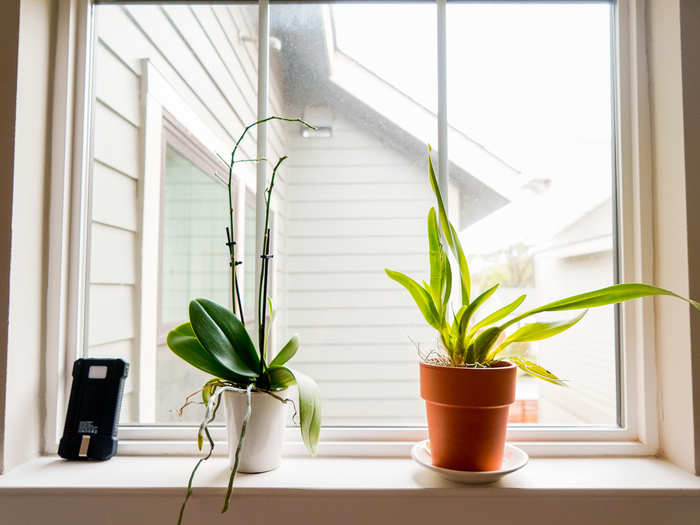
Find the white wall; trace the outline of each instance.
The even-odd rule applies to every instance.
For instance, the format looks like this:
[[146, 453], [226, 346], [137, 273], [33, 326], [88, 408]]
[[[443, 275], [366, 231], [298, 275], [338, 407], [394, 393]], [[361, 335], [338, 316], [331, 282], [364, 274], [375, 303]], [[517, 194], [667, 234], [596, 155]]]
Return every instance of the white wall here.
[[16, 115], [17, 71], [17, 63], [19, 43], [19, 0], [4, 3], [0, 24], [0, 74], [8, 81], [0, 83], [0, 112], [7, 116], [6, 126], [0, 126], [0, 170], [8, 175], [1, 178], [0, 203], [0, 255], [0, 474], [8, 468], [5, 457], [5, 435], [7, 423], [6, 404], [9, 393], [7, 389], [7, 370], [10, 296], [11, 262], [10, 252], [11, 248], [12, 230], [13, 191], [15, 144], [14, 132]]
[[[340, 494], [333, 490], [303, 491], [294, 495], [234, 493], [228, 514], [220, 514], [223, 489], [204, 492], [195, 488], [184, 522], [188, 525], [223, 525], [239, 521], [251, 525], [264, 525], [283, 522], [289, 525], [346, 525], [388, 523], [412, 525], [461, 522], [468, 513], [470, 523], [502, 525], [538, 525], [552, 522], [543, 520], [543, 516], [563, 516], [568, 525], [657, 525], [662, 522], [677, 525], [696, 525], [699, 510], [698, 499], [692, 496], [637, 495], [623, 492], [597, 491], [595, 495], [583, 496], [566, 491], [562, 494], [543, 494], [534, 490], [523, 495], [493, 496], [485, 488], [465, 489], [455, 496], [436, 496], [435, 492], [445, 489], [416, 489], [408, 495], [386, 489], [383, 494], [350, 491]], [[127, 496], [116, 493], [102, 494], [97, 491], [76, 490], [63, 493], [35, 489], [34, 493], [11, 494], [0, 499], [6, 516], [16, 516], [22, 524], [41, 525], [50, 522], [56, 525], [87, 525], [93, 523], [97, 514], [102, 525], [118, 525], [147, 522], [151, 525], [169, 525], [175, 522], [182, 495], [161, 491], [157, 495], [129, 492]], [[425, 473], [419, 472], [415, 476], [422, 479]]]
[[[696, 147], [700, 140], [700, 120], [698, 116], [698, 100], [700, 67], [698, 53], [700, 29], [699, 3], [689, 0], [668, 0], [664, 2], [647, 2], [651, 109], [653, 131], [655, 283], [685, 296], [692, 294], [696, 300], [700, 293], [698, 283], [700, 242], [697, 232], [700, 227], [700, 212], [697, 206], [699, 160]], [[700, 364], [698, 333], [700, 314], [690, 311], [684, 303], [661, 297], [655, 303], [657, 360], [660, 398], [661, 449], [671, 460], [687, 469], [700, 473], [698, 436], [700, 432], [700, 389], [692, 384], [693, 372], [697, 381]]]
[[14, 165], [5, 166], [4, 178], [10, 185], [3, 194], [12, 198], [11, 247], [3, 245], [3, 253], [10, 256], [9, 291], [9, 311], [2, 324], [8, 327], [6, 348], [0, 350], [6, 357], [6, 365], [0, 383], [5, 402], [2, 424], [2, 453], [0, 471], [4, 471], [39, 454], [43, 417], [40, 401], [43, 391], [42, 353], [44, 346], [44, 298], [46, 267], [47, 203], [47, 163], [50, 98], [49, 88], [52, 71], [51, 39], [54, 31], [55, 16], [53, 2], [41, 0], [22, 0], [19, 9], [19, 42], [17, 47], [16, 14], [13, 4], [2, 16], [8, 15], [7, 26], [3, 26], [3, 35], [8, 37], [6, 53], [18, 52], [15, 72], [11, 71], [12, 57], [6, 55], [2, 63], [8, 84], [13, 84], [16, 73], [16, 99], [6, 90], [7, 101], [16, 106], [16, 110], [7, 111], [11, 122], [4, 123], [10, 131], [14, 130]]

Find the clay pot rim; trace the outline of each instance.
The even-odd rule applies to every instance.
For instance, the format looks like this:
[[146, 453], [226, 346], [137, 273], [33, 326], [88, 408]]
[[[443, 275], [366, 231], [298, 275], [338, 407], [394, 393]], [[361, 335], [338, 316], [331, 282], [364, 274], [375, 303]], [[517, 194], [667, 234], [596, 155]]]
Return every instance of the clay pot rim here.
[[509, 361], [505, 360], [499, 360], [494, 363], [502, 363], [502, 365], [493, 366], [485, 367], [486, 368], [450, 366], [430, 364], [420, 360], [419, 364], [428, 368], [439, 369], [461, 370], [485, 372], [488, 371], [500, 371], [509, 370], [516, 367], [516, 365]]

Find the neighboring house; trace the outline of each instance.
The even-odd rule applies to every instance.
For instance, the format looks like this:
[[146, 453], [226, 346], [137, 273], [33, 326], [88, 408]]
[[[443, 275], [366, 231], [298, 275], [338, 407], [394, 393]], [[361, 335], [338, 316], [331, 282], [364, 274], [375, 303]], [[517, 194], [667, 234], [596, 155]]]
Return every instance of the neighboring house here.
[[[546, 192], [511, 203], [462, 231], [460, 235], [463, 244], [475, 255], [504, 252], [512, 245], [523, 243], [529, 246], [533, 277], [530, 288], [522, 291], [528, 294], [525, 306], [534, 307], [563, 297], [613, 284], [614, 275], [611, 197], [581, 194], [581, 199], [565, 201], [566, 209], [562, 209], [562, 199], [558, 193]], [[616, 424], [615, 333], [614, 306], [590, 310], [582, 322], [571, 329], [550, 339], [531, 343], [528, 352], [534, 356], [537, 362], [567, 381], [567, 389], [539, 381], [528, 380], [522, 387], [522, 399], [538, 400], [538, 421], [550, 424]], [[548, 314], [540, 314], [540, 318], [560, 319], [573, 317], [578, 312], [560, 312]], [[527, 212], [534, 207], [540, 211], [536, 216]], [[506, 296], [517, 296], [506, 288]]]
[[[537, 358], [541, 364], [567, 380], [567, 389], [548, 384], [540, 384], [540, 397], [553, 409], [549, 419], [572, 416], [572, 420], [551, 421], [564, 423], [573, 422], [581, 424], [616, 424], [616, 371], [614, 306], [590, 309], [579, 325], [555, 337], [536, 344]], [[537, 252], [534, 257], [537, 302], [544, 302], [564, 296], [614, 284], [614, 264], [610, 198], [589, 210], [553, 237], [549, 247]], [[577, 312], [559, 312], [557, 318], [573, 317]]]
[[[257, 71], [255, 9], [244, 6], [104, 6], [99, 7], [97, 26], [92, 249], [89, 292], [89, 355], [120, 355], [132, 363], [123, 413], [123, 421], [154, 422], [178, 421], [175, 410], [186, 395], [200, 387], [204, 377], [171, 355], [164, 342], [168, 329], [186, 319], [186, 299], [204, 294], [226, 303], [229, 296], [224, 231], [226, 220], [225, 189], [213, 174], [227, 171], [215, 154], [227, 157], [244, 125], [255, 120]], [[426, 142], [435, 142], [436, 116], [334, 47], [328, 7], [304, 6], [308, 27], [301, 33], [283, 22], [284, 6], [277, 6], [271, 20], [271, 33], [281, 41], [280, 49], [272, 51], [270, 114], [324, 116], [329, 137], [303, 136], [299, 125], [271, 125], [269, 158], [290, 155], [279, 177], [274, 197], [273, 296], [277, 310], [276, 341], [298, 332], [303, 345], [294, 363], [319, 381], [324, 399], [324, 421], [328, 424], [369, 424], [391, 416], [391, 422], [422, 423], [424, 414], [418, 394], [415, 352], [409, 338], [432, 345], [435, 339], [407, 294], [383, 274], [386, 266], [423, 278], [428, 273], [426, 214], [433, 201], [426, 175]], [[451, 129], [450, 190], [454, 218], [460, 230], [526, 193], [526, 178], [456, 129]], [[234, 203], [240, 228], [237, 234], [247, 318], [252, 320], [254, 245], [254, 167], [250, 164], [236, 169]], [[242, 145], [242, 159], [255, 156], [254, 133]], [[287, 82], [289, 68], [294, 68], [296, 82]], [[194, 421], [200, 416], [191, 411], [183, 420]]]

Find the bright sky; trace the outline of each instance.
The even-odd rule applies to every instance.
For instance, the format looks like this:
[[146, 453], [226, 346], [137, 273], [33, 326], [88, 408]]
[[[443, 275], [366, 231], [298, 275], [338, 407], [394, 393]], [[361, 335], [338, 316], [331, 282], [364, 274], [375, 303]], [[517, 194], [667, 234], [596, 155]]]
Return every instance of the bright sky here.
[[[591, 198], [609, 191], [611, 177], [610, 164], [611, 110], [610, 105], [610, 7], [604, 4], [577, 5], [451, 4], [448, 8], [448, 115], [450, 123], [521, 171], [532, 177], [553, 179], [553, 189], [561, 186], [589, 193]], [[436, 110], [436, 13], [434, 5], [416, 4], [402, 6], [342, 4], [333, 6], [337, 43], [340, 49], [431, 110]]]

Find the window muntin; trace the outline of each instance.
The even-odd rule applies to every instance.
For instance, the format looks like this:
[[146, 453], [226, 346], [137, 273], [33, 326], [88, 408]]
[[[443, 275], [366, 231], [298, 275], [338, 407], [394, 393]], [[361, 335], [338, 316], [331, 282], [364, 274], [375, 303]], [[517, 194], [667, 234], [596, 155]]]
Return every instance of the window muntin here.
[[257, 287], [255, 275], [256, 238], [255, 196], [253, 191], [247, 189], [245, 200], [245, 217], [244, 221], [245, 241], [245, 251], [244, 262], [242, 272], [244, 283], [243, 291], [245, 320], [247, 324], [253, 324], [256, 322], [255, 311], [255, 306], [256, 302], [255, 291]]
[[[421, 318], [414, 318], [403, 327], [399, 336], [403, 340], [390, 343], [378, 336], [373, 324], [385, 319], [384, 325], [397, 326], [396, 319], [389, 319], [393, 310], [402, 310], [401, 314], [416, 310], [408, 301], [397, 300], [402, 303], [381, 309], [381, 316], [372, 316], [365, 326], [367, 330], [356, 330], [357, 333], [369, 334], [370, 340], [362, 340], [359, 352], [379, 361], [360, 363], [352, 361], [352, 356], [334, 355], [336, 362], [329, 364], [321, 362], [327, 377], [325, 381], [327, 403], [326, 420], [329, 424], [344, 425], [365, 425], [390, 424], [423, 425], [421, 401], [417, 399], [417, 386], [415, 382], [415, 363], [411, 345], [403, 335], [408, 335], [425, 344], [432, 340], [432, 334], [422, 326]], [[437, 105], [431, 98], [430, 90], [402, 83], [402, 77], [411, 79], [412, 68], [399, 63], [396, 69], [402, 70], [400, 74], [382, 69], [389, 62], [379, 60], [374, 64], [362, 64], [362, 53], [336, 34], [338, 46], [335, 51], [371, 73], [379, 83], [368, 81], [366, 76], [352, 76], [357, 71], [347, 62], [334, 63], [335, 68], [331, 80], [340, 93], [351, 93], [351, 98], [346, 95], [345, 102], [359, 99], [360, 105], [369, 108], [364, 112], [356, 112], [351, 116], [362, 131], [367, 131], [370, 138], [382, 142], [382, 146], [401, 149], [416, 172], [415, 193], [410, 200], [410, 206], [418, 208], [430, 206], [430, 194], [421, 192], [418, 186], [424, 182], [423, 145], [426, 141], [436, 145], [436, 123], [434, 109]], [[303, 198], [281, 206], [282, 228], [290, 232], [287, 239], [281, 239], [279, 256], [275, 262], [279, 271], [274, 276], [279, 279], [275, 300], [282, 304], [280, 314], [281, 321], [277, 328], [281, 339], [291, 330], [303, 328], [309, 342], [305, 355], [299, 354], [299, 365], [318, 377], [319, 359], [324, 359], [324, 349], [334, 344], [318, 334], [304, 319], [309, 319], [308, 314], [325, 310], [330, 311], [333, 305], [320, 307], [319, 301], [308, 307], [294, 301], [294, 294], [302, 290], [295, 288], [303, 282], [298, 263], [324, 256], [322, 250], [333, 245], [316, 243], [300, 234], [296, 247], [290, 240], [296, 235], [290, 231], [294, 222], [302, 222], [310, 218], [329, 224], [323, 216], [311, 217], [307, 214], [315, 206], [316, 198], [307, 199]], [[291, 73], [313, 77], [319, 71], [293, 67], [301, 64], [292, 62], [284, 63], [285, 49], [296, 48], [296, 53], [303, 54], [305, 46], [309, 50], [307, 29], [317, 30], [311, 25], [317, 21], [323, 32], [328, 30], [323, 16], [331, 15], [331, 26], [340, 32], [341, 24], [333, 19], [345, 15], [348, 19], [343, 27], [353, 26], [350, 8], [370, 10], [377, 7], [373, 19], [383, 20], [379, 6], [320, 6], [318, 18], [304, 16], [319, 7], [295, 5], [272, 5], [271, 10], [271, 22], [273, 34], [282, 41], [282, 51], [273, 59], [272, 92], [282, 96], [276, 99], [274, 93], [272, 99], [272, 111], [283, 108], [302, 113], [309, 108], [298, 99], [299, 92], [283, 93], [289, 86], [289, 81], [300, 83], [298, 78], [290, 77]], [[412, 274], [425, 273], [427, 262], [420, 260], [424, 250], [424, 214], [417, 212], [413, 230], [403, 239], [412, 251], [391, 254], [398, 264], [383, 256], [383, 252], [365, 253], [360, 257], [381, 255], [375, 258], [381, 269], [385, 266], [395, 267]], [[294, 164], [294, 147], [288, 149], [282, 135], [273, 135], [272, 142], [273, 151], [290, 153], [290, 167], [287, 181], [290, 187], [297, 183], [301, 185], [307, 176], [303, 171], [308, 166], [301, 162]], [[187, 6], [176, 6], [182, 11], [175, 14], [175, 5], [167, 8], [143, 6], [144, 12], [163, 17], [170, 23], [182, 25], [189, 14]], [[435, 35], [431, 28], [421, 33], [420, 27], [411, 33], [414, 42], [423, 42], [426, 49], [432, 49], [435, 56]], [[356, 298], [364, 292], [352, 279], [336, 279], [335, 284], [344, 292], [355, 292]], [[375, 404], [382, 394], [386, 397], [382, 402], [384, 406], [378, 416], [373, 417], [361, 407]], [[402, 119], [402, 110], [408, 107], [406, 99], [414, 99], [418, 103], [418, 110], [411, 114], [411, 119]], [[359, 406], [342, 414], [342, 406], [348, 404], [347, 394], [350, 390], [358, 398], [350, 399]], [[356, 145], [357, 149], [373, 152], [374, 144], [364, 141], [368, 137], [363, 137]], [[359, 383], [366, 377], [365, 372], [374, 373], [382, 378], [370, 385]], [[433, 20], [435, 15], [434, 6], [413, 6], [433, 13], [421, 15], [425, 21]], [[293, 142], [299, 143], [299, 152], [307, 149], [311, 143], [290, 134]], [[378, 84], [383, 88], [395, 88], [382, 91], [383, 96], [379, 101], [366, 94], [377, 91]], [[343, 132], [342, 121], [336, 118], [333, 128], [334, 139]], [[405, 37], [405, 30], [397, 28], [392, 41], [399, 42]], [[317, 291], [316, 297], [321, 298], [335, 293], [335, 289]], [[395, 293], [398, 298], [403, 292], [398, 289], [388, 290], [392, 283], [388, 282], [385, 296]], [[201, 21], [204, 13], [199, 11], [201, 5], [190, 11]], [[168, 78], [178, 90], [183, 90], [183, 82]], [[380, 7], [386, 14], [389, 8], [406, 9], [411, 5]], [[335, 254], [336, 259], [347, 259], [355, 255], [350, 253]], [[379, 273], [370, 278], [367, 282], [378, 282], [385, 277]], [[389, 395], [377, 383], [385, 383], [393, 387]], [[333, 100], [316, 97], [315, 102], [329, 102], [324, 106], [330, 106]], [[284, 30], [291, 36], [296, 31], [296, 40], [285, 40]], [[133, 16], [133, 9], [109, 5], [109, 9], [125, 9]], [[352, 266], [351, 272], [367, 273], [362, 267]], [[254, 59], [255, 46], [243, 52]], [[344, 325], [329, 325], [324, 327], [338, 328], [338, 332], [348, 328]], [[284, 7], [292, 15], [285, 20], [281, 15]], [[364, 31], [368, 42], [372, 41], [372, 31]], [[392, 163], [378, 167], [388, 171], [392, 170]], [[395, 132], [397, 119], [401, 121], [400, 133]], [[421, 73], [421, 81], [414, 82], [419, 87], [427, 74]], [[373, 184], [379, 182], [375, 178], [362, 183]], [[451, 161], [453, 152], [460, 149], [450, 146]], [[280, 17], [281, 24], [275, 25], [276, 15]], [[336, 406], [341, 416], [333, 417]], [[151, 27], [141, 18], [142, 27]], [[410, 267], [402, 266], [407, 260], [411, 261]], [[549, 423], [568, 423], [562, 420], [553, 421]], [[412, 217], [403, 217], [399, 220], [412, 220]], [[211, 122], [212, 129], [216, 128], [217, 122]], [[382, 243], [382, 239], [374, 239], [374, 243]], [[322, 312], [329, 318], [333, 313]], [[352, 169], [353, 165], [349, 162], [346, 168]], [[359, 308], [369, 311], [368, 305]], [[396, 208], [400, 208], [401, 204], [391, 204]], [[380, 43], [383, 34], [376, 37]], [[320, 163], [316, 167], [324, 168], [324, 164]], [[365, 210], [371, 206], [367, 200]], [[331, 236], [337, 231], [331, 231], [327, 236]], [[356, 384], [362, 384], [361, 389], [356, 388]], [[246, 252], [246, 260], [251, 257]], [[412, 60], [407, 66], [414, 65]], [[331, 111], [332, 118], [337, 116]], [[99, 6], [100, 10], [108, 6]], [[362, 17], [355, 15], [356, 20]], [[609, 42], [607, 51], [609, 56]], [[301, 65], [307, 67], [308, 63]]]

